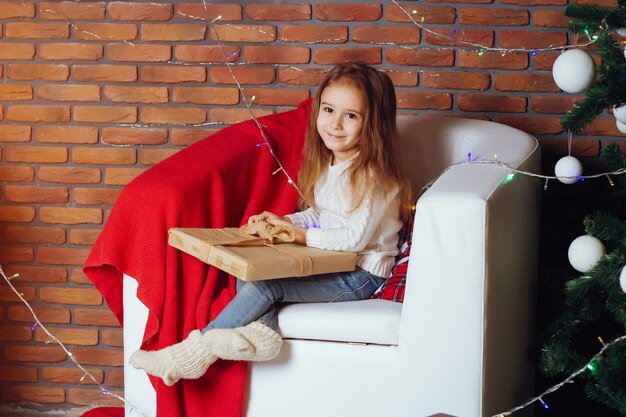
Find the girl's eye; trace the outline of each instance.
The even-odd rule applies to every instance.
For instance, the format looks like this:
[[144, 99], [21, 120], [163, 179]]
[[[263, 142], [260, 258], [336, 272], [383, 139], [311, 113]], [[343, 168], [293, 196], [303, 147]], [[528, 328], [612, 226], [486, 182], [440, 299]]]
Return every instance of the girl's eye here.
[[323, 106], [322, 111], [328, 113], [332, 113], [333, 111], [334, 110], [328, 107], [324, 107]]
[[350, 113], [346, 114], [346, 117], [350, 119], [356, 119], [357, 117], [357, 115], [353, 113]]

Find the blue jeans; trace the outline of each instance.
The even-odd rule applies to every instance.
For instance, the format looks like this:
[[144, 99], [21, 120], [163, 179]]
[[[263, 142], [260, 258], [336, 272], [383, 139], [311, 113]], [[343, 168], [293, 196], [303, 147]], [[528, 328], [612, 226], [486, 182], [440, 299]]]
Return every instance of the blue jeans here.
[[360, 300], [368, 298], [384, 282], [385, 278], [379, 277], [357, 267], [356, 271], [323, 274], [304, 277], [279, 279], [249, 282], [237, 281], [237, 294], [224, 309], [202, 332], [217, 328], [234, 328], [246, 325], [257, 320], [274, 330], [278, 329], [275, 304], [279, 302], [335, 302]]

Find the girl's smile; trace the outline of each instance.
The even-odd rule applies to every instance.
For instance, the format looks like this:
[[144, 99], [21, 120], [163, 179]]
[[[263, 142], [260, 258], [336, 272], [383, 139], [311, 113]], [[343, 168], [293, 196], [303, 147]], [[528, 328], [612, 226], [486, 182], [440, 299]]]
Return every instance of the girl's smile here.
[[333, 164], [343, 162], [357, 153], [360, 141], [365, 111], [363, 100], [359, 90], [347, 84], [330, 84], [323, 91], [321, 95], [320, 106], [317, 118], [317, 130], [327, 148], [332, 151], [334, 158]]

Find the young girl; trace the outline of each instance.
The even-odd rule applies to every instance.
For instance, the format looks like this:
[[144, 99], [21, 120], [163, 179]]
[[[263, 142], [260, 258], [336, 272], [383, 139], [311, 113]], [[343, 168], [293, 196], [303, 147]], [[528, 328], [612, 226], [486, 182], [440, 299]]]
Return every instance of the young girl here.
[[307, 277], [250, 282], [238, 281], [236, 295], [222, 312], [204, 329], [192, 331], [182, 342], [158, 351], [137, 351], [130, 357], [131, 364], [163, 379], [168, 386], [183, 378], [199, 378], [216, 359], [261, 361], [273, 359], [280, 351], [282, 340], [278, 332], [275, 304], [279, 302], [331, 302], [367, 299], [389, 276], [397, 253], [398, 233], [402, 225], [401, 218], [410, 198], [410, 191], [398, 154], [398, 135], [396, 127], [396, 99], [392, 81], [383, 73], [365, 64], [349, 63], [336, 66], [323, 80], [313, 103], [305, 144], [303, 164], [299, 174], [299, 187], [305, 200], [300, 205], [311, 204], [303, 211], [284, 216], [266, 212], [251, 216], [248, 223], [263, 221], [273, 224], [289, 224], [295, 231], [297, 243], [330, 250], [357, 252], [357, 266], [356, 271], [324, 274]]

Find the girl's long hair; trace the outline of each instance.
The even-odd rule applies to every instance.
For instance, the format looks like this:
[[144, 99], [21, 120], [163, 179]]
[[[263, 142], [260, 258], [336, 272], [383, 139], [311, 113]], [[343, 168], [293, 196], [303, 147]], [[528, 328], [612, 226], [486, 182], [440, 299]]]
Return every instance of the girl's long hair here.
[[411, 191], [399, 153], [399, 136], [396, 124], [396, 98], [393, 83], [387, 75], [366, 64], [356, 63], [345, 63], [337, 66], [330, 71], [321, 83], [313, 102], [304, 148], [304, 157], [299, 174], [299, 187], [305, 200], [301, 201], [302, 208], [315, 204], [314, 191], [316, 182], [326, 173], [328, 165], [332, 162], [333, 154], [325, 145], [317, 130], [317, 119], [320, 107], [321, 94], [328, 85], [345, 85], [356, 88], [361, 94], [366, 110], [363, 122], [358, 154], [347, 171], [352, 192], [353, 209], [359, 206], [368, 192], [386, 190], [399, 189], [399, 197], [401, 201], [402, 215], [406, 215], [411, 199]]

